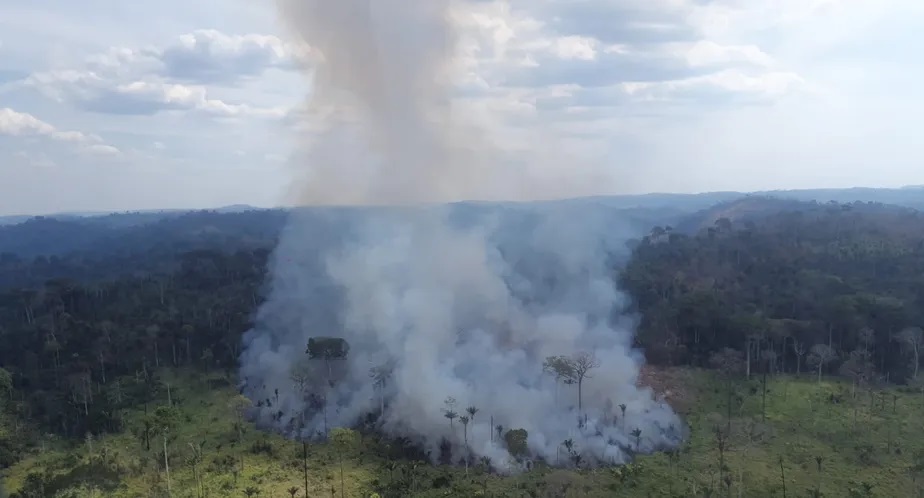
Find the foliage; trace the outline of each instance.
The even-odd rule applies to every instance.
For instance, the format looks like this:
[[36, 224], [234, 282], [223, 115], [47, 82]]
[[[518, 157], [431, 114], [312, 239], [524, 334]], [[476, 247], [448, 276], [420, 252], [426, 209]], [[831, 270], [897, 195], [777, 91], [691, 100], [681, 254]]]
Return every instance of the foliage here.
[[[328, 496], [448, 496], [781, 496], [785, 485], [789, 496], [914, 496], [924, 482], [924, 446], [916, 423], [924, 409], [924, 376], [918, 376], [924, 316], [924, 215], [887, 206], [796, 204], [797, 209], [762, 213], [744, 220], [720, 216], [695, 235], [659, 226], [636, 244], [626, 270], [614, 276], [631, 295], [641, 320], [637, 341], [651, 361], [678, 366], [674, 383], [656, 390], [692, 400], [683, 409], [690, 436], [684, 448], [639, 458], [617, 469], [552, 470], [542, 462], [523, 462], [530, 470], [515, 476], [495, 475], [495, 462], [447, 454], [446, 464], [464, 460], [464, 467], [423, 463], [434, 456], [406, 440], [388, 438], [365, 425], [331, 430], [328, 443], [306, 445], [246, 428], [249, 401], [232, 388], [241, 338], [260, 300], [274, 228], [235, 240], [228, 227], [201, 232], [204, 221], [226, 222], [210, 216], [164, 219], [163, 232], [127, 226], [138, 238], [109, 251], [84, 243], [86, 255], [0, 256], [0, 290], [0, 314], [0, 464], [16, 496], [165, 496], [170, 482], [174, 496]], [[601, 364], [590, 352], [547, 358], [543, 369], [559, 383], [572, 384], [579, 390]], [[432, 400], [434, 410], [442, 408], [454, 436], [468, 443], [468, 429], [481, 409], [487, 419], [492, 407], [463, 407], [452, 398]], [[325, 361], [329, 380], [333, 363], [348, 355], [348, 344], [338, 337], [315, 336], [308, 342], [306, 357]], [[497, 437], [516, 458], [527, 456], [527, 430], [497, 428]], [[391, 365], [370, 369], [383, 411]], [[624, 444], [630, 454], [644, 435], [629, 426]], [[564, 443], [567, 458], [580, 467], [580, 449]], [[290, 372], [296, 385], [309, 382], [300, 367]], [[39, 220], [29, 230], [55, 229]], [[626, 404], [612, 414], [624, 421]], [[309, 470], [307, 487], [302, 472], [304, 462]]]
[[[780, 376], [770, 379], [766, 404], [767, 422], [761, 422], [761, 397], [755, 388], [759, 381], [734, 380], [735, 390], [743, 393], [743, 402], [734, 406], [727, 433], [723, 432], [725, 470], [719, 469], [715, 427], [726, 428], [725, 375], [686, 369], [675, 376], [685, 381], [671, 388], [686, 391], [697, 400], [685, 416], [692, 426], [688, 442], [676, 451], [640, 457], [630, 465], [598, 470], [552, 470], [535, 461], [531, 470], [507, 477], [493, 473], [490, 462], [475, 462], [468, 474], [459, 466], [434, 466], [399, 452], [403, 442], [347, 429], [332, 429], [329, 443], [311, 444], [308, 459], [310, 496], [329, 496], [331, 485], [340, 497], [340, 462], [343, 457], [345, 496], [359, 498], [377, 493], [382, 497], [542, 496], [567, 491], [590, 497], [704, 496], [722, 483], [721, 475], [727, 476], [733, 497], [782, 497], [781, 457], [789, 496], [804, 496], [803, 490], [818, 484], [817, 457], [823, 460], [820, 488], [824, 496], [852, 496], [872, 485], [872, 496], [913, 496], [924, 482], [924, 444], [915, 421], [924, 410], [924, 399], [918, 391], [895, 389], [858, 391], [854, 398], [851, 383]], [[238, 394], [231, 388], [210, 388], [220, 372], [201, 378], [195, 371], [175, 371], [179, 376], [165, 372], [160, 377], [170, 381], [182, 403], [175, 407], [180, 422], [174, 430], [169, 459], [174, 496], [196, 496], [197, 475], [206, 496], [243, 496], [249, 487], [259, 491], [259, 496], [290, 496], [290, 488], [303, 496], [301, 443], [249, 430], [241, 442], [231, 426], [235, 416], [226, 409]], [[122, 433], [98, 437], [90, 452], [85, 443], [47, 441], [6, 473], [13, 496], [54, 496], [52, 489], [61, 496], [121, 498], [156, 495], [166, 490], [159, 446], [146, 451], [141, 440]], [[126, 424], [132, 426], [145, 416], [141, 406], [126, 411]], [[522, 432], [512, 429], [503, 436], [508, 447]], [[166, 408], [165, 390], [151, 403]], [[256, 444], [273, 446], [272, 452], [252, 452]], [[195, 447], [201, 448], [201, 462], [194, 468]]]
[[649, 360], [664, 364], [690, 364], [706, 366], [712, 353], [727, 347], [745, 353], [747, 374], [757, 368], [794, 372], [808, 360], [823, 373], [834, 373], [853, 351], [865, 351], [883, 379], [901, 381], [916, 375], [915, 328], [924, 321], [924, 213], [887, 206], [856, 203], [848, 205], [802, 203], [798, 209], [766, 214], [759, 220], [739, 223], [721, 217], [713, 225], [691, 236], [662, 228], [641, 240], [619, 281], [631, 294], [642, 317], [638, 340]]

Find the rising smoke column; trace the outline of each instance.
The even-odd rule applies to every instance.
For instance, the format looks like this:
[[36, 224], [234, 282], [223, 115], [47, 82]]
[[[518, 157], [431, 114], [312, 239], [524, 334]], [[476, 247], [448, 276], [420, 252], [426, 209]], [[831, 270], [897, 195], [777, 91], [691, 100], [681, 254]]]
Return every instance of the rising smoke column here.
[[[444, 417], [444, 399], [452, 396], [461, 415], [469, 405], [480, 408], [467, 430], [470, 451], [508, 469], [509, 455], [490, 424], [527, 429], [530, 452], [555, 463], [563, 441], [570, 438], [586, 462], [623, 462], [632, 450], [650, 451], [677, 443], [680, 422], [670, 409], [635, 386], [641, 358], [631, 347], [634, 321], [618, 317], [624, 303], [613, 283], [612, 256], [624, 255], [629, 229], [602, 209], [571, 208], [553, 204], [478, 210], [471, 206], [421, 205], [467, 198], [492, 198], [514, 189], [498, 172], [502, 165], [487, 141], [451, 111], [454, 34], [449, 0], [278, 0], [279, 10], [292, 34], [312, 48], [314, 91], [305, 118], [311, 129], [297, 153], [296, 191], [302, 204], [388, 206], [373, 209], [318, 207], [293, 213], [273, 257], [271, 290], [246, 337], [241, 369], [246, 394], [258, 404], [257, 423], [303, 438], [325, 432], [326, 427], [351, 425], [365, 414], [382, 412], [379, 422], [384, 432], [413, 438], [434, 451], [444, 437], [461, 448], [463, 431]], [[542, 371], [547, 356], [593, 353], [600, 365], [583, 384], [583, 425], [578, 427], [577, 390]], [[346, 361], [305, 362], [305, 346], [310, 336], [341, 336], [351, 345]], [[388, 364], [391, 372], [383, 386], [373, 386], [369, 369]], [[625, 418], [616, 406], [626, 404]]]

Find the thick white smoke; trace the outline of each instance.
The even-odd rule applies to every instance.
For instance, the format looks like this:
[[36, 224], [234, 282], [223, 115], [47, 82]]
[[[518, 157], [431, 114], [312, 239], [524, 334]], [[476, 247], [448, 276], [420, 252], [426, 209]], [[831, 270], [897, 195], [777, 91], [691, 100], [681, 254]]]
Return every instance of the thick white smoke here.
[[[413, 438], [434, 452], [443, 438], [462, 449], [466, 437], [472, 455], [490, 457], [498, 467], [514, 469], [507, 449], [491, 425], [526, 429], [531, 454], [555, 463], [567, 438], [587, 462], [623, 462], [634, 450], [649, 451], [677, 444], [681, 423], [670, 409], [636, 384], [641, 357], [631, 349], [634, 321], [621, 316], [623, 297], [614, 286], [614, 265], [623, 256], [631, 228], [611, 210], [588, 203], [511, 205], [420, 205], [469, 197], [497, 197], [509, 186], [496, 171], [503, 166], [487, 143], [452, 114], [450, 105], [454, 34], [449, 0], [278, 0], [280, 11], [292, 32], [310, 47], [316, 69], [315, 89], [307, 119], [324, 126], [296, 156], [302, 169], [296, 186], [304, 204], [392, 206], [375, 208], [313, 207], [295, 211], [274, 254], [270, 293], [245, 341], [241, 372], [261, 425], [303, 437], [325, 432], [327, 427], [351, 425], [371, 412], [380, 416], [378, 423], [384, 432]], [[578, 409], [578, 390], [542, 370], [546, 357], [592, 354], [600, 363], [582, 384], [582, 410]], [[305, 347], [310, 337], [341, 337], [350, 345], [346, 358], [307, 360]], [[469, 405], [479, 408], [466, 430], [446, 418], [446, 397], [456, 400], [453, 410], [464, 416]], [[388, 371], [379, 384], [370, 375], [370, 370]]]

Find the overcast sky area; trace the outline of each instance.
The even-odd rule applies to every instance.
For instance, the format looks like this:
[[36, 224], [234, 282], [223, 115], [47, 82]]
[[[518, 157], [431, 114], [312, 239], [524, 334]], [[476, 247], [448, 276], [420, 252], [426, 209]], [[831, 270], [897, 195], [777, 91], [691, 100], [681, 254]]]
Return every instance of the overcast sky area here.
[[[554, 148], [557, 160], [542, 163], [556, 175], [589, 167], [606, 173], [587, 193], [685, 192], [855, 186], [898, 186], [924, 183], [924, 61], [920, 33], [924, 32], [924, 1], [912, 0], [466, 0], [456, 17], [461, 30], [458, 89], [454, 105], [481, 120], [499, 149]], [[290, 155], [303, 137], [291, 118], [310, 90], [310, 79], [295, 68], [300, 48], [285, 37], [271, 0], [164, 0], [157, 2], [102, 0], [0, 0], [0, 214], [34, 214], [67, 211], [213, 207], [242, 203], [263, 206], [285, 205], [291, 173]]]

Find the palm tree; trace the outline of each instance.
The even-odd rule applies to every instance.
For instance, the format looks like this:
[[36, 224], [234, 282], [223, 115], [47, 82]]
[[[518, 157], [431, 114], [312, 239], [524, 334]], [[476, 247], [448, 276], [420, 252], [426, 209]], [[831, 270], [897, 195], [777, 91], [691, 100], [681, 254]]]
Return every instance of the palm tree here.
[[631, 433], [632, 436], [636, 438], [636, 452], [638, 452], [640, 447], [640, 437], [642, 432], [639, 428], [635, 428]]
[[475, 406], [473, 405], [466, 408], [466, 412], [468, 413], [470, 421], [473, 425], [474, 427], [474, 420], [475, 416], [479, 411], [479, 409]]
[[467, 448], [468, 445], [467, 442], [467, 427], [471, 418], [468, 416], [463, 415], [463, 416], [459, 417], [460, 421], [463, 425], [464, 429], [464, 442]]
[[444, 411], [444, 416], [450, 421], [451, 431], [453, 428], [453, 420], [458, 417], [458, 413], [454, 409], [456, 402], [455, 398], [451, 397], [447, 397], [444, 403], [446, 405], [446, 409]]
[[468, 471], [469, 457], [468, 452], [467, 431], [467, 427], [470, 420], [469, 416], [464, 415], [459, 418], [462, 423], [464, 428], [464, 437], [465, 453], [464, 457], [466, 474]]

